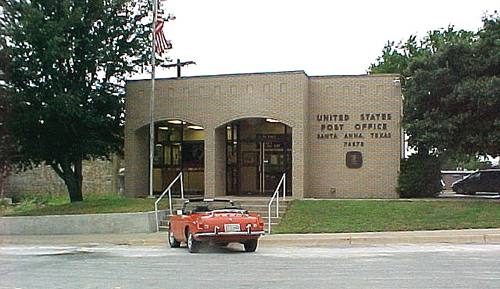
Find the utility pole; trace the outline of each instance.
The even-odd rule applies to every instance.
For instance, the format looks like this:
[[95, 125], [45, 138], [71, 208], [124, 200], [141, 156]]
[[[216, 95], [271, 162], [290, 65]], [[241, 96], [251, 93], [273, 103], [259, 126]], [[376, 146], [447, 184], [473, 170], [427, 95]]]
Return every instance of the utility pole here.
[[174, 64], [162, 64], [161, 66], [165, 68], [169, 68], [176, 67], [177, 69], [177, 78], [180, 78], [181, 76], [181, 67], [193, 64], [196, 64], [196, 62], [192, 61], [181, 62], [180, 59], [177, 59], [177, 62]]

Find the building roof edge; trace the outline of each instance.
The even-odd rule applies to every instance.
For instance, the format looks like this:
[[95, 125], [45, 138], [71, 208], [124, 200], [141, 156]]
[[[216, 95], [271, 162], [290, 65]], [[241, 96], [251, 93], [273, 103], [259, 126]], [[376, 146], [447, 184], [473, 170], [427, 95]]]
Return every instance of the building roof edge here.
[[[266, 72], [259, 72], [243, 73], [221, 74], [208, 75], [190, 76], [186, 76], [178, 78], [177, 77], [159, 78], [154, 79], [156, 80], [177, 80], [192, 79], [201, 78], [224, 77], [233, 77], [246, 76], [257, 75], [280, 74], [302, 74], [306, 76], [307, 77], [309, 77], [305, 72], [304, 70], [294, 70], [290, 71], [286, 71]], [[145, 78], [143, 79], [130, 79], [126, 82], [145, 81], [152, 80], [149, 78]]]

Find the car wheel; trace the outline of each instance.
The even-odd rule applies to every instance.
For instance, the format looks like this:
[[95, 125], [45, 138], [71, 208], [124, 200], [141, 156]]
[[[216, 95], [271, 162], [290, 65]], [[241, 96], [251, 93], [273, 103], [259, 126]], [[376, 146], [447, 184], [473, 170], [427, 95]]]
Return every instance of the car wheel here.
[[257, 248], [258, 242], [258, 240], [256, 239], [247, 241], [244, 243], [243, 244], [246, 252], [255, 252]]
[[188, 251], [191, 253], [198, 253], [200, 249], [201, 243], [201, 242], [195, 240], [193, 235], [190, 230], [189, 232], [188, 230], [187, 243]]
[[169, 225], [168, 236], [168, 241], [171, 248], [179, 248], [180, 246], [180, 242], [176, 240], [172, 231]]

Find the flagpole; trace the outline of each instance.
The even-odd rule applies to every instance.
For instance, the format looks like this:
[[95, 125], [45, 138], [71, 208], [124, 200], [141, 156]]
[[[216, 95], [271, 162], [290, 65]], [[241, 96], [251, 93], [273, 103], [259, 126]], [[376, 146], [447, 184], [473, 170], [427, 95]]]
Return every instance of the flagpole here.
[[155, 52], [156, 54], [155, 45], [155, 33], [157, 18], [157, 10], [158, 6], [157, 4], [157, 0], [153, 0], [153, 10], [152, 33], [152, 42], [151, 46], [152, 50], [151, 62], [152, 66], [151, 79], [150, 107], [150, 114], [149, 137], [149, 197], [153, 198], [153, 171], [154, 149], [154, 114], [153, 112], [154, 108], [155, 86]]

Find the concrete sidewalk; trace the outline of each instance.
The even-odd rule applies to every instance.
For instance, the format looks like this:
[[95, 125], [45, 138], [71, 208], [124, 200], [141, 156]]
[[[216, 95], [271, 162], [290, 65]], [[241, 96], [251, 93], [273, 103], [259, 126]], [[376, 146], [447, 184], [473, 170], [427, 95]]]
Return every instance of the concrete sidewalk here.
[[[379, 232], [353, 233], [313, 234], [280, 234], [263, 236], [260, 240], [260, 246], [298, 246], [302, 247], [333, 246], [368, 245], [399, 244], [449, 243], [456, 243], [461, 244], [470, 243], [489, 244], [500, 243], [500, 229], [471, 229], [467, 230], [447, 230], [425, 231]], [[0, 235], [0, 245], [88, 245], [104, 244], [119, 245], [154, 246], [167, 246], [167, 236], [166, 232], [160, 232], [158, 233], [118, 234], [61, 235]]]

